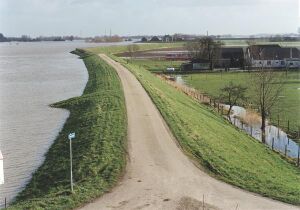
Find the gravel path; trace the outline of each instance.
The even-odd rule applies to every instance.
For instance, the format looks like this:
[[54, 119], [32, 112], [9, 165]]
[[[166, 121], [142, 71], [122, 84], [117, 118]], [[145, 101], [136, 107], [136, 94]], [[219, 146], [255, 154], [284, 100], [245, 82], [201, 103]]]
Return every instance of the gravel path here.
[[203, 209], [203, 195], [204, 197], [205, 209], [246, 210], [277, 210], [300, 209], [299, 207], [286, 204], [256, 195], [234, 187], [230, 185], [217, 180], [209, 176], [198, 168], [185, 156], [177, 145], [172, 135], [157, 109], [146, 92], [136, 78], [125, 68], [105, 55], [101, 54], [100, 57], [115, 68], [121, 80], [123, 87], [126, 101], [128, 120], [128, 140], [129, 158], [125, 175], [121, 182], [110, 192], [98, 199], [82, 208], [87, 210], [96, 209], [153, 209], [157, 210], [180, 209]]

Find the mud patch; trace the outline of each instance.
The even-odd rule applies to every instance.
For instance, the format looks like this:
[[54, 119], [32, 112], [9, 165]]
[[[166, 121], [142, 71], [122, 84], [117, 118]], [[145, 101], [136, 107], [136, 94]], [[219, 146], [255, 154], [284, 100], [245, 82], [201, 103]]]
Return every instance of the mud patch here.
[[193, 198], [189, 197], [182, 197], [179, 201], [176, 210], [220, 210], [220, 209], [214, 206], [204, 202], [204, 205], [203, 202]]

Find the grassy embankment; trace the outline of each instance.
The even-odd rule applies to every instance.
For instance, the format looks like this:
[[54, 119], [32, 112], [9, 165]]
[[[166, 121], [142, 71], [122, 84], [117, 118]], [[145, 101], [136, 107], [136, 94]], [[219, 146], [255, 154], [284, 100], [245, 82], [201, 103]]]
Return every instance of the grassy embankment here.
[[[131, 70], [140, 81], [158, 108], [183, 149], [187, 154], [196, 160], [200, 164], [205, 167], [208, 172], [220, 179], [229, 183], [247, 190], [261, 194], [265, 196], [293, 204], [300, 205], [300, 170], [294, 165], [248, 135], [238, 130], [216, 113], [209, 108], [198, 103], [194, 100], [170, 86], [139, 65], [132, 63], [126, 64], [126, 61], [112, 56], [113, 57]], [[100, 53], [101, 49], [94, 51]]]
[[[278, 125], [278, 114], [279, 116], [279, 126], [286, 131], [289, 131], [293, 138], [299, 142], [298, 132], [300, 128], [300, 111], [299, 107], [300, 101], [300, 80], [300, 71], [290, 71], [287, 75], [284, 73], [277, 73], [279, 74], [283, 74], [284, 80], [284, 87], [282, 92], [278, 101], [272, 109], [271, 112], [272, 117], [269, 119], [274, 125]], [[251, 81], [251, 73], [223, 72], [218, 72], [214, 73], [202, 73], [182, 75], [182, 77], [187, 84], [214, 98], [218, 98], [222, 92], [219, 90], [231, 81], [237, 84], [241, 84], [248, 87], [247, 94], [249, 104], [254, 104], [253, 99], [254, 90], [249, 81]], [[133, 59], [132, 63], [148, 70], [154, 73], [165, 71], [167, 67], [174, 67], [178, 70], [182, 61], [170, 61], [158, 60], [160, 61], [146, 59], [138, 60]], [[288, 120], [289, 122], [289, 130], [288, 127]]]
[[[121, 176], [126, 163], [126, 138], [127, 128], [125, 104], [122, 88], [116, 72], [96, 55], [83, 54], [77, 51], [83, 58], [89, 74], [89, 79], [82, 96], [73, 98], [54, 104], [53, 107], [68, 109], [70, 111], [70, 115], [61, 131], [46, 155], [45, 161], [33, 175], [32, 179], [23, 191], [18, 195], [17, 199], [9, 209], [71, 209], [81, 205], [94, 199], [111, 189]], [[73, 141], [73, 160], [74, 194], [70, 193], [69, 149], [69, 142], [66, 137], [70, 131], [76, 131], [76, 137]]]
[[[300, 102], [300, 90], [297, 88], [300, 88], [300, 71], [292, 71], [287, 74], [287, 78], [283, 73], [284, 81], [284, 87], [279, 99], [278, 103], [272, 108], [271, 113], [271, 122], [277, 126], [278, 115], [279, 115], [280, 127], [287, 131], [287, 124], [289, 119], [290, 133], [295, 134], [292, 136], [296, 137], [300, 126], [300, 110], [299, 106]], [[241, 84], [248, 87], [247, 96], [248, 94], [248, 102], [253, 103], [253, 96], [255, 92], [249, 81], [251, 81], [251, 73], [205, 73], [201, 74], [186, 75], [182, 77], [190, 87], [191, 86], [209, 95], [217, 98], [221, 93], [220, 89], [231, 81], [237, 84]]]

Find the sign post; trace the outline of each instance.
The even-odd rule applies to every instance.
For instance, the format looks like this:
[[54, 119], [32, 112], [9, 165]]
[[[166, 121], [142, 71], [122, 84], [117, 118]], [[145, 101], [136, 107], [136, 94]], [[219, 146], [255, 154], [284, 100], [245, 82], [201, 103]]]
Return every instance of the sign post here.
[[4, 184], [4, 170], [3, 157], [0, 149], [0, 185]]
[[74, 133], [70, 133], [68, 136], [69, 141], [70, 145], [70, 175], [71, 189], [72, 193], [74, 192], [73, 189], [73, 181], [72, 166], [72, 139], [75, 138], [75, 133], [73, 132]]

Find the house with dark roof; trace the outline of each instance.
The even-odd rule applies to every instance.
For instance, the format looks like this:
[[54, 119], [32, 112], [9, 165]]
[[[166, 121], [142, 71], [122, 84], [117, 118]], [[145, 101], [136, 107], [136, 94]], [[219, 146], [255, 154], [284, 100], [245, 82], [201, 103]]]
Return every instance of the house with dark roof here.
[[247, 47], [247, 51], [246, 55], [250, 58], [252, 66], [252, 67], [257, 68], [262, 68], [260, 67], [269, 68], [300, 68], [300, 52], [298, 48], [292, 47], [281, 47], [281, 46], [277, 44], [272, 44], [274, 45], [255, 45], [248, 48]]
[[229, 68], [243, 68], [244, 66], [244, 49], [240, 47], [222, 47], [220, 53], [220, 57], [216, 63], [215, 66], [217, 67], [224, 68], [228, 67]]

